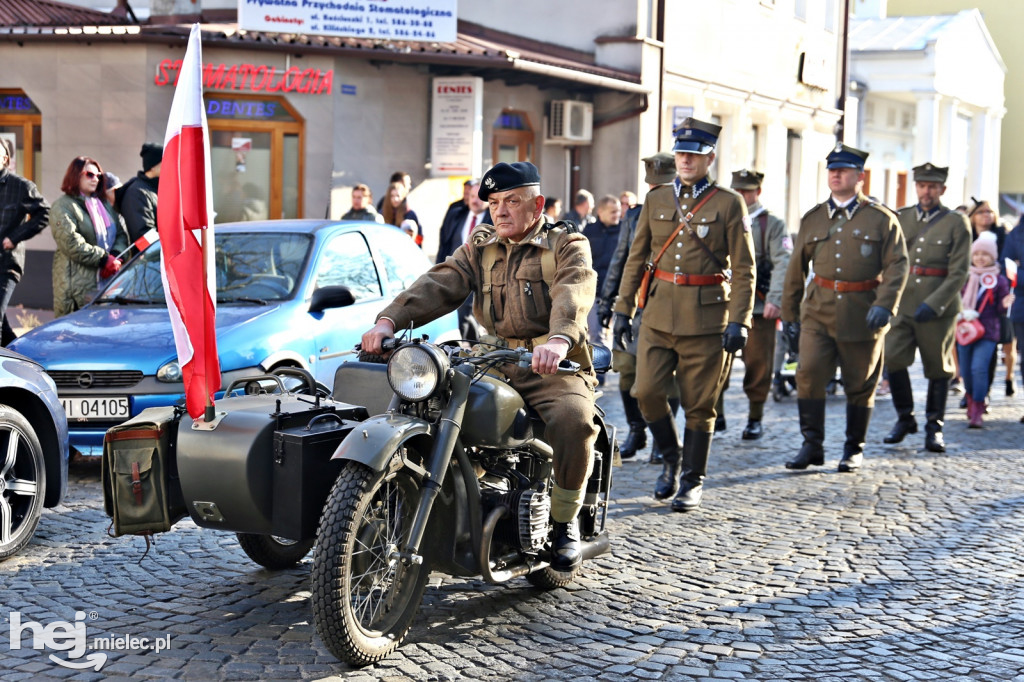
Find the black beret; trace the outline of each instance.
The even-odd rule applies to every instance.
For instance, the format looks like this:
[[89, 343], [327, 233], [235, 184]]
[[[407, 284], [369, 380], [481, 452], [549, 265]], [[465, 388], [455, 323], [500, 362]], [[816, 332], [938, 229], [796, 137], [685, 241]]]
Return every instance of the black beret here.
[[508, 163], [502, 162], [493, 166], [482, 176], [478, 195], [481, 200], [486, 201], [492, 192], [501, 192], [521, 187], [540, 184], [540, 176], [537, 168], [531, 162], [520, 162]]

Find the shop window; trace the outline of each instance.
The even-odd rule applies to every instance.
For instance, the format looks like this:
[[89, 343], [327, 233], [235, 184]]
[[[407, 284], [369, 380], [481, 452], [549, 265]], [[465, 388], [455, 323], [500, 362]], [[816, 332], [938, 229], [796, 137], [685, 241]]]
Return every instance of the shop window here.
[[537, 163], [533, 160], [535, 135], [528, 116], [525, 111], [507, 109], [502, 111], [493, 126], [492, 156], [494, 163], [502, 162], [511, 163], [519, 161], [526, 161]]
[[11, 171], [36, 183], [40, 184], [41, 166], [41, 112], [22, 89], [0, 89], [0, 138], [7, 140], [13, 146], [14, 152], [10, 165]]
[[270, 96], [206, 93], [204, 97], [211, 138], [211, 164], [216, 223], [302, 217], [304, 119], [283, 98]]

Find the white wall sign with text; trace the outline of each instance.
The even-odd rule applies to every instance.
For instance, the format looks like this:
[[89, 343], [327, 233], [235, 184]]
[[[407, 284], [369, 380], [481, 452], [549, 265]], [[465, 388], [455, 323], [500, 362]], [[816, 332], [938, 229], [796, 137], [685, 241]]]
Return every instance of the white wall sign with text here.
[[483, 130], [482, 109], [483, 79], [476, 77], [441, 77], [433, 79], [432, 88], [431, 173], [433, 177], [448, 176], [468, 176], [477, 177], [481, 174]]
[[340, 0], [238, 0], [238, 27], [244, 30], [283, 33], [327, 35], [402, 41], [455, 42], [457, 35], [457, 0]]

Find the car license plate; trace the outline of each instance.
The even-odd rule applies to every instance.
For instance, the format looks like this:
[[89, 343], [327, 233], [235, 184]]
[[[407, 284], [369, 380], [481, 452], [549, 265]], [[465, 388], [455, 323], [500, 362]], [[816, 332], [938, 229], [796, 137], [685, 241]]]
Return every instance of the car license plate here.
[[106, 421], [118, 419], [127, 419], [130, 415], [129, 400], [127, 396], [103, 396], [101, 397], [64, 397], [60, 399], [69, 420], [99, 420]]

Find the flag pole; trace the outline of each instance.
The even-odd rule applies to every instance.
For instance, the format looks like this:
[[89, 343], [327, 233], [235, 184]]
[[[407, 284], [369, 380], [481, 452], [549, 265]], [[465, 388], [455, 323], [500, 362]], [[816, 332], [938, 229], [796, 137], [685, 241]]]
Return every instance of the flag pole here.
[[[204, 415], [204, 420], [207, 424], [213, 422], [216, 416], [215, 408], [211, 398], [211, 392], [209, 386], [209, 378], [208, 373], [204, 371], [203, 375], [205, 400], [206, 400]], [[201, 229], [201, 242], [203, 281], [208, 283], [208, 252], [207, 225]]]

